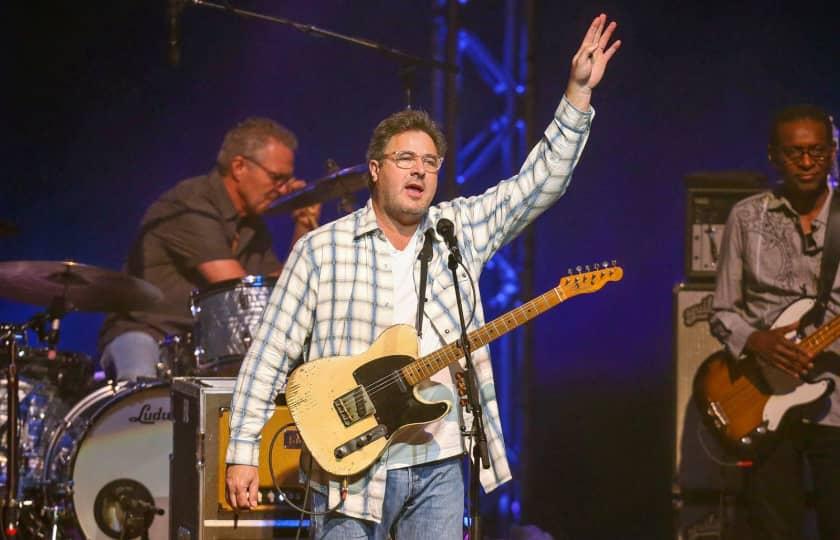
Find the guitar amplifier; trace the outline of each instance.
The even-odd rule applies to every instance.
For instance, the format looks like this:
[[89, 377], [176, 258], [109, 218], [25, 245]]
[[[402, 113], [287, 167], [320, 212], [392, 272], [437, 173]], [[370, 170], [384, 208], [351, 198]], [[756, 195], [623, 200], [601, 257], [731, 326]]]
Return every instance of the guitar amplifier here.
[[[259, 482], [259, 503], [254, 511], [235, 513], [225, 499], [225, 455], [229, 432], [230, 399], [235, 382], [235, 378], [175, 378], [172, 383], [173, 453], [171, 458], [170, 511], [170, 536], [178, 540], [211, 540], [264, 539], [294, 537], [298, 527], [309, 525], [307, 520], [300, 521], [300, 514], [278, 499], [274, 488], [276, 483], [298, 507], [303, 504], [303, 487], [298, 480], [301, 440], [286, 406], [279, 406], [263, 430], [260, 451]], [[273, 466], [274, 480], [269, 469], [269, 455]]]
[[735, 518], [735, 502], [742, 483], [742, 472], [733, 466], [721, 466], [719, 462], [735, 464], [736, 458], [725, 451], [712, 433], [706, 429], [692, 400], [694, 376], [700, 364], [714, 352], [723, 347], [711, 334], [709, 328], [714, 290], [712, 283], [681, 284], [674, 287], [674, 405], [672, 500], [675, 523], [675, 537], [680, 540], [715, 538], [748, 538], [744, 536], [723, 535], [724, 527], [730, 530], [743, 528], [742, 520]]
[[686, 278], [690, 280], [714, 280], [724, 227], [731, 209], [738, 201], [763, 190], [765, 178], [761, 173], [742, 171], [694, 173], [687, 175], [684, 180], [687, 190], [686, 215], [686, 231], [685, 254]]

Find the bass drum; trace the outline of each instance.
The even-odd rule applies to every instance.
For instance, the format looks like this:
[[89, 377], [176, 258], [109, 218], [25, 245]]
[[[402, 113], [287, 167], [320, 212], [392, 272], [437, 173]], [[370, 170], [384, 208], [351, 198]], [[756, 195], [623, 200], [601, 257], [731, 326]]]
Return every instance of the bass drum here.
[[169, 384], [160, 382], [129, 383], [124, 381], [100, 388], [81, 400], [65, 417], [61, 429], [55, 432], [46, 455], [46, 476], [57, 504], [63, 504], [70, 522], [66, 524], [65, 535], [96, 540], [127, 538], [169, 538], [169, 457], [172, 451], [173, 427]]

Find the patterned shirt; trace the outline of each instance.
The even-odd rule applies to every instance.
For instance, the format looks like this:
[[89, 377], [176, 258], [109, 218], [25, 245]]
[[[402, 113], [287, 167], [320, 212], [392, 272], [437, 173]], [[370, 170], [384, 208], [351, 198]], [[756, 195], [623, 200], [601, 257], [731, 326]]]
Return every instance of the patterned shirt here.
[[[713, 308], [714, 313], [710, 321], [711, 331], [735, 358], [740, 357], [750, 334], [757, 330], [769, 329], [787, 306], [804, 297], [816, 297], [829, 208], [833, 192], [827, 198], [821, 210], [811, 223], [812, 231], [808, 236], [804, 234], [797, 214], [786, 199], [773, 192], [765, 192], [744, 199], [733, 207], [725, 227], [719, 261]], [[831, 396], [831, 410], [819, 419], [819, 423], [840, 426], [840, 378], [835, 377], [835, 389]], [[836, 275], [824, 321], [832, 319], [840, 314], [840, 280]], [[840, 343], [836, 342], [829, 349], [840, 353]]]
[[[267, 306], [262, 322], [240, 370], [232, 399], [231, 438], [226, 457], [227, 463], [258, 465], [260, 430], [275, 409], [273, 398], [285, 388], [288, 373], [299, 363], [308, 359], [362, 354], [393, 321], [393, 293], [395, 285], [385, 242], [370, 201], [364, 208], [309, 233], [295, 244]], [[423, 244], [422, 235], [444, 217], [454, 222], [465, 267], [476, 280], [487, 261], [564, 193], [586, 141], [594, 112], [580, 113], [564, 97], [539, 143], [533, 148], [518, 174], [476, 196], [457, 199], [430, 207], [415, 233], [417, 252]], [[434, 331], [446, 344], [457, 340], [460, 333], [452, 273], [447, 266], [448, 249], [436, 234], [429, 268], [424, 313]], [[487, 433], [491, 468], [481, 470], [481, 482], [487, 492], [510, 479], [496, 398], [489, 351], [486, 346], [472, 352]], [[349, 486], [348, 497], [338, 510], [344, 514], [378, 522], [381, 518], [387, 462], [381, 458]], [[459, 271], [457, 281], [466, 314], [476, 312], [469, 330], [475, 330], [485, 324], [480, 294], [473, 295], [466, 275]], [[312, 479], [317, 488], [328, 489], [331, 508], [340, 500], [339, 479], [317, 470]], [[419, 282], [419, 264], [414, 265], [414, 284]], [[471, 418], [465, 413], [464, 425], [471, 426]]]

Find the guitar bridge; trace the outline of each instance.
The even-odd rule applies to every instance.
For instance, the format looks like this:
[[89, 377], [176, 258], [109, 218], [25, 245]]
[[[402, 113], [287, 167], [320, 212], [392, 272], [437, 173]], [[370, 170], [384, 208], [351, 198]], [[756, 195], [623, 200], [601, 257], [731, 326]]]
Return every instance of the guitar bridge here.
[[376, 410], [364, 387], [359, 386], [334, 400], [334, 407], [346, 428], [355, 423], [376, 413]]

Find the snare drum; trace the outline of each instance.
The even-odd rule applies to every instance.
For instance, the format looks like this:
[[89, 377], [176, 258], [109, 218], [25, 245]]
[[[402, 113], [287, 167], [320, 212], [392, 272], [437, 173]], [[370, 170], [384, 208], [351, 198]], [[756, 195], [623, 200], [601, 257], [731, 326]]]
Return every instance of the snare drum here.
[[[50, 440], [43, 481], [49, 480], [55, 501], [63, 504], [72, 521], [66, 534], [96, 540], [139, 537], [148, 526], [148, 538], [168, 538], [169, 520], [169, 457], [172, 451], [173, 426], [170, 403], [170, 386], [166, 383], [131, 383], [123, 381], [100, 388], [84, 398], [70, 410]], [[139, 512], [141, 523], [137, 524], [138, 507], [163, 509], [166, 515]]]
[[212, 285], [205, 289], [193, 293], [191, 300], [191, 309], [195, 322], [193, 335], [197, 368], [201, 373], [219, 375], [236, 375], [240, 364], [252, 341], [277, 279], [260, 276], [247, 276], [241, 279], [223, 281]]

